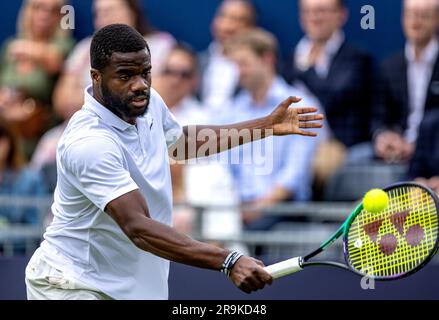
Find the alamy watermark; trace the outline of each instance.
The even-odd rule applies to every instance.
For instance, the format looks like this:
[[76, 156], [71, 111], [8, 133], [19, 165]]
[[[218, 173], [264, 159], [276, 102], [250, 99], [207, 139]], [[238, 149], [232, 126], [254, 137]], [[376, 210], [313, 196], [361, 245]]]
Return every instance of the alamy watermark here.
[[75, 10], [73, 6], [71, 5], [66, 5], [62, 6], [61, 11], [62, 18], [60, 23], [63, 30], [74, 30], [75, 28]]
[[366, 269], [361, 270], [361, 273], [366, 274], [361, 279], [360, 285], [363, 290], [375, 290], [375, 280], [372, 275], [374, 273], [372, 273], [370, 268]]
[[371, 5], [364, 5], [361, 9], [361, 14], [365, 15], [361, 18], [361, 28], [364, 30], [375, 30], [376, 26], [376, 21], [375, 8]]
[[[251, 129], [220, 129], [216, 131], [212, 129], [208, 128], [197, 129], [197, 126], [189, 126], [185, 140], [172, 146], [170, 152], [172, 156], [170, 160], [170, 164], [202, 164], [217, 163], [225, 165], [251, 165], [255, 175], [268, 175], [273, 173], [274, 163], [274, 151], [273, 130]], [[172, 136], [172, 133], [166, 137], [168, 141], [175, 141], [177, 137], [178, 133]]]
[[[361, 7], [361, 13], [363, 16], [360, 23], [363, 30], [375, 30], [376, 26], [376, 19], [375, 8], [371, 5], [365, 5]], [[61, 28], [65, 30], [75, 30], [75, 8], [71, 5], [64, 5], [61, 9], [61, 15], [63, 16], [61, 20]]]

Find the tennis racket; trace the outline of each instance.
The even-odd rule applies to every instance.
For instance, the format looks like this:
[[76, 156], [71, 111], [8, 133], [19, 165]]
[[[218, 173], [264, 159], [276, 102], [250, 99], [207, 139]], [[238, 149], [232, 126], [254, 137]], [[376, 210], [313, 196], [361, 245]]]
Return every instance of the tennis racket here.
[[[380, 213], [370, 213], [364, 209], [361, 202], [335, 234], [331, 237], [316, 250], [305, 256], [290, 259], [264, 268], [275, 279], [292, 274], [312, 266], [331, 266], [350, 271], [361, 276], [366, 276], [378, 280], [393, 280], [402, 278], [417, 272], [429, 262], [438, 250], [438, 197], [430, 189], [415, 183], [399, 183], [383, 189], [389, 197], [389, 206]], [[309, 261], [324, 250], [343, 235], [345, 264], [337, 262], [325, 261]]]

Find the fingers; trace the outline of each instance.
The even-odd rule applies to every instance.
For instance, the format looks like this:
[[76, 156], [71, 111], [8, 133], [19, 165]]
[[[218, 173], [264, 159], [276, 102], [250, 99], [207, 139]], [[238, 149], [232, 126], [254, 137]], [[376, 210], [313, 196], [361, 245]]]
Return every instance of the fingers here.
[[316, 122], [304, 122], [306, 123], [301, 122], [300, 124], [299, 122], [299, 128], [303, 128], [307, 129], [314, 128], [322, 128], [323, 126], [323, 124], [319, 122], [320, 123]]
[[238, 288], [246, 293], [249, 293], [263, 289], [267, 284], [270, 286], [273, 280], [270, 274], [266, 271], [265, 271], [263, 262], [253, 258], [247, 257], [242, 257], [232, 269], [231, 279]]
[[318, 111], [318, 108], [314, 107], [305, 107], [303, 108], [295, 108], [296, 113], [299, 114], [304, 114], [313, 113]]
[[265, 283], [269, 285], [271, 285], [273, 281], [273, 278], [266, 270], [262, 268], [261, 273], [261, 278], [264, 282]]
[[317, 137], [318, 135], [318, 134], [314, 132], [301, 130], [301, 131], [298, 132], [298, 135], [309, 137]]
[[280, 104], [280, 108], [281, 107], [285, 109], [289, 108], [291, 104], [300, 102], [303, 99], [299, 97], [289, 97]]
[[[320, 122], [299, 122], [299, 128], [302, 129], [318, 129], [323, 127], [323, 124]], [[312, 137], [316, 137], [319, 135], [315, 132], [302, 130], [300, 130], [298, 134], [302, 136]]]
[[270, 274], [268, 274], [262, 267], [254, 270], [252, 274], [247, 277], [246, 277], [244, 281], [238, 285], [239, 289], [240, 289], [248, 294], [252, 292], [260, 290], [264, 288], [267, 284], [271, 286], [273, 279]]
[[324, 116], [321, 114], [315, 114], [317, 115], [313, 115], [299, 116], [299, 121], [303, 122], [314, 121], [319, 121], [324, 120]]
[[255, 261], [255, 263], [263, 268], [265, 266], [263, 262], [257, 259], [253, 258], [253, 261]]

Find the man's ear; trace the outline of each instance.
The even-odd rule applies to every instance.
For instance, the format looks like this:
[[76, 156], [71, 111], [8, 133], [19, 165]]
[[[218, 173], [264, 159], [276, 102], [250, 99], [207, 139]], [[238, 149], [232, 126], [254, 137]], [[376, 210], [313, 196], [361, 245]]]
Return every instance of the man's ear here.
[[93, 84], [97, 84], [101, 83], [102, 79], [101, 73], [97, 70], [92, 68], [90, 72], [93, 83]]

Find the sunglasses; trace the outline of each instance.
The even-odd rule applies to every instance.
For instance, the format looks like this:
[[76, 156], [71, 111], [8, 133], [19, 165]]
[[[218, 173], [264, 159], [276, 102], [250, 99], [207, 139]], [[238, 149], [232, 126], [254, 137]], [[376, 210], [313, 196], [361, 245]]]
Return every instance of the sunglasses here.
[[179, 77], [185, 79], [190, 79], [193, 77], [194, 73], [192, 70], [179, 70], [167, 68], [165, 68], [162, 72], [163, 75], [170, 76]]

